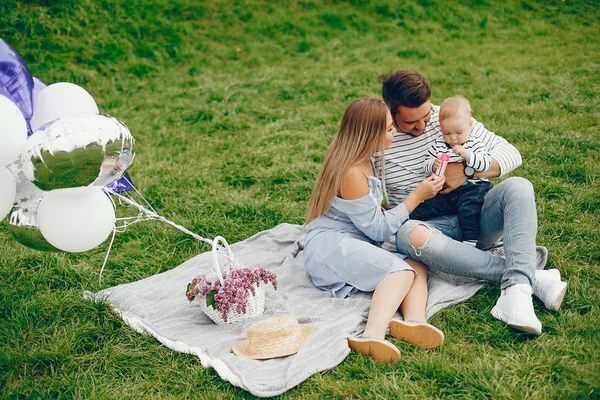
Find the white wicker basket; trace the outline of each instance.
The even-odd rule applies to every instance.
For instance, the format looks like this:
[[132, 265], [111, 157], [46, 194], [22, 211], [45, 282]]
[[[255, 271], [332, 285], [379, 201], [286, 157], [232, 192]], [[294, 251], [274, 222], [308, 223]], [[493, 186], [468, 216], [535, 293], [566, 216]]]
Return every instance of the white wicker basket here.
[[[257, 287], [255, 283], [255, 295], [249, 293], [246, 312], [242, 314], [237, 313], [233, 306], [227, 315], [228, 319], [227, 323], [223, 320], [222, 315], [217, 309], [206, 305], [206, 298], [197, 298], [201, 309], [215, 324], [232, 323], [245, 319], [263, 314], [265, 301], [265, 283]], [[218, 242], [222, 242], [228, 254], [231, 268], [244, 268], [240, 260], [236, 258], [226, 240], [222, 236], [218, 236], [214, 239], [212, 248], [213, 262], [218, 279], [223, 284], [224, 282], [218, 260], [218, 250], [217, 248]]]

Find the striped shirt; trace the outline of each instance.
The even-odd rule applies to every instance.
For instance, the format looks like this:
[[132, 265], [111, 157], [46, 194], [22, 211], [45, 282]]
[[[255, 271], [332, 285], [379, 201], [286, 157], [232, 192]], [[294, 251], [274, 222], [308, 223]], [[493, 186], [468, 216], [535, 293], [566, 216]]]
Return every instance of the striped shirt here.
[[[470, 134], [466, 142], [462, 145], [464, 149], [470, 151], [470, 161], [466, 165], [473, 168], [477, 171], [483, 172], [488, 170], [491, 165], [492, 158], [488, 150], [479, 139]], [[441, 154], [448, 154], [450, 157], [449, 163], [461, 163], [465, 160], [460, 156], [454, 153], [451, 147], [447, 144], [443, 138], [437, 138], [429, 149], [425, 160], [424, 169], [427, 176], [431, 175], [433, 172], [433, 166], [435, 161], [439, 156]], [[478, 178], [472, 179], [469, 181], [487, 180]]]
[[[427, 124], [423, 133], [416, 137], [403, 133], [395, 134], [391, 149], [385, 151], [385, 183], [389, 203], [394, 206], [400, 203], [415, 189], [417, 185], [429, 175], [425, 172], [424, 165], [429, 149], [433, 144], [435, 140], [441, 137], [441, 128], [439, 122], [439, 106], [434, 106], [430, 120]], [[500, 176], [507, 174], [522, 164], [522, 160], [519, 151], [504, 139], [487, 130], [480, 122], [473, 120], [473, 125], [470, 135], [481, 142], [489, 152], [492, 158], [497, 161], [500, 167]], [[380, 168], [381, 153], [377, 152], [373, 157], [377, 172]]]

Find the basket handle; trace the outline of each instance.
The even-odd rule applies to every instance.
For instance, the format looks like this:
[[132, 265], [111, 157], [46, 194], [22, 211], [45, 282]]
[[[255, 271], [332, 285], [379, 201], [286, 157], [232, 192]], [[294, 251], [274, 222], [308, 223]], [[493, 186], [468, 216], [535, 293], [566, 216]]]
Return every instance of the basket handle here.
[[213, 262], [217, 276], [222, 285], [224, 284], [224, 280], [220, 268], [218, 261], [218, 242], [222, 242], [227, 252], [227, 255], [231, 262], [233, 266], [243, 267], [243, 264], [235, 256], [231, 248], [223, 236], [218, 236], [214, 238], [212, 246]]

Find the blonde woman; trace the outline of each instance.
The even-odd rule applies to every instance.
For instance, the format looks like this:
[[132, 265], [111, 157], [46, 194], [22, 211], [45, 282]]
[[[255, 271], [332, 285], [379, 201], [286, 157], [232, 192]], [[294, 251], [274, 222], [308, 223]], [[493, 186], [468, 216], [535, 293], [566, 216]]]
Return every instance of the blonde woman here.
[[[377, 177], [370, 158], [377, 151], [383, 152], [391, 147], [395, 130], [388, 107], [379, 99], [359, 99], [351, 103], [344, 115], [337, 134], [329, 148], [310, 198], [306, 221], [307, 230], [304, 254], [306, 269], [317, 287], [331, 292], [333, 296], [343, 298], [357, 291], [374, 292], [363, 336], [348, 339], [350, 349], [384, 362], [398, 362], [400, 355], [398, 349], [384, 338], [388, 328], [393, 337], [411, 342], [422, 348], [433, 348], [443, 344], [444, 336], [441, 331], [426, 322], [425, 309], [427, 298], [427, 269], [423, 264], [382, 249], [380, 244], [397, 232], [408, 216], [422, 201], [434, 197], [442, 188], [445, 179], [434, 180], [431, 176], [421, 182], [405, 201], [392, 209], [384, 210], [381, 206], [383, 197], [381, 180]], [[400, 306], [404, 321], [391, 319]]]

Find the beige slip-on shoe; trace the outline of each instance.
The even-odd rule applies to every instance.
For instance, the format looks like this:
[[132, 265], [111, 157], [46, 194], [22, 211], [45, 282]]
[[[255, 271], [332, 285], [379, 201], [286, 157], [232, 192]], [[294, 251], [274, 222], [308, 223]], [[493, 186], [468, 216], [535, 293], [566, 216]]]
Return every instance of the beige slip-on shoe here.
[[352, 338], [348, 338], [348, 343], [351, 350], [359, 352], [364, 355], [370, 357], [375, 361], [387, 363], [397, 363], [400, 359], [400, 352], [393, 344], [386, 340], [370, 338], [358, 338], [354, 337]]
[[442, 345], [444, 341], [444, 335], [442, 331], [432, 325], [425, 322], [406, 321], [394, 319], [390, 322], [389, 329], [390, 335], [397, 339], [408, 341], [418, 347], [424, 349], [430, 349], [438, 347]]

